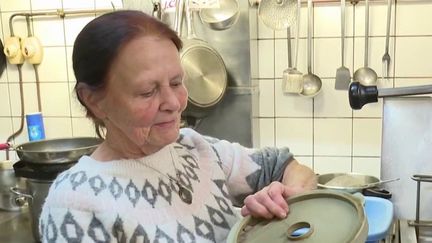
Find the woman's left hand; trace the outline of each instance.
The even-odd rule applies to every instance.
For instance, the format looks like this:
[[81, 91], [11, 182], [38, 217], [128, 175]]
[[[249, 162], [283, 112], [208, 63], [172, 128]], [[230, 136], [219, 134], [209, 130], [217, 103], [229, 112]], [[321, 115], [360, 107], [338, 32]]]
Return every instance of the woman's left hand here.
[[241, 210], [242, 216], [246, 216], [250, 215], [254, 217], [260, 217], [268, 219], [272, 219], [273, 217], [284, 218], [286, 217], [289, 211], [289, 207], [285, 199], [291, 196], [299, 193], [305, 190], [303, 187], [291, 186], [287, 186], [279, 182], [273, 182], [254, 194], [247, 196], [244, 201], [244, 205]]

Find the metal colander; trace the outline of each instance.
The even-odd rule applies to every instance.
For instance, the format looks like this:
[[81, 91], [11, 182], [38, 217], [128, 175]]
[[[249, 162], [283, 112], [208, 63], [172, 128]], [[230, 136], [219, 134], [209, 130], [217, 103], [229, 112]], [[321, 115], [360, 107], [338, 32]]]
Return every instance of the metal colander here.
[[266, 26], [272, 29], [277, 30], [287, 29], [289, 27], [294, 23], [295, 23], [297, 14], [296, 15], [297, 4], [297, 0], [261, 0], [258, 9], [258, 13], [260, 18]]

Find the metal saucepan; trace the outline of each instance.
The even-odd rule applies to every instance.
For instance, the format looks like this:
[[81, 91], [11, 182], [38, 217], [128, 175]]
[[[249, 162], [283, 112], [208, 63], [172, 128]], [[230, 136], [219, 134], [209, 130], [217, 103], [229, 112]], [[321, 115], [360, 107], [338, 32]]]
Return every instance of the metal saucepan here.
[[229, 28], [236, 23], [239, 17], [239, 4], [237, 0], [219, 0], [220, 8], [203, 8], [198, 12], [202, 22], [214, 30], [224, 30]]
[[15, 150], [19, 158], [24, 161], [32, 163], [47, 164], [76, 162], [81, 156], [91, 154], [102, 141], [102, 139], [91, 137], [76, 137], [72, 138], [63, 138], [42, 140], [25, 143], [17, 146], [12, 147], [7, 144], [2, 144], [1, 149]]
[[[183, 38], [183, 47], [180, 53], [181, 62], [185, 73], [185, 78], [184, 82], [189, 94], [188, 101], [188, 106], [184, 114], [190, 115], [198, 119], [205, 117], [212, 108], [221, 101], [226, 89], [227, 83], [227, 73], [225, 64], [219, 53], [206, 42], [196, 37], [193, 24], [193, 15], [186, 3], [186, 24], [188, 33], [186, 38]], [[181, 36], [181, 20], [176, 20], [177, 26], [177, 31]], [[180, 12], [184, 7], [180, 6], [175, 10]], [[181, 18], [182, 14], [177, 13], [175, 18]]]
[[338, 190], [348, 192], [350, 193], [361, 192], [365, 189], [372, 188], [388, 182], [399, 180], [399, 178], [387, 180], [380, 180], [379, 178], [369, 175], [360, 174], [354, 173], [330, 173], [318, 175], [317, 182], [318, 180], [318, 188]]

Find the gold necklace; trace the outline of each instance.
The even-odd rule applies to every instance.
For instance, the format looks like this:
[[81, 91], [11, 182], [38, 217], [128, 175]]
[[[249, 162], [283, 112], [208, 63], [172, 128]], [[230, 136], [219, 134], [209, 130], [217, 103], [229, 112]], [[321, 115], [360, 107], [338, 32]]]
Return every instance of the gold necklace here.
[[178, 194], [180, 198], [184, 203], [191, 204], [193, 199], [192, 192], [187, 188], [180, 183], [180, 178], [179, 171], [176, 167], [174, 161], [174, 157], [171, 150], [170, 146], [169, 149], [172, 164], [175, 170], [176, 178], [174, 178], [168, 174], [167, 173], [163, 173], [159, 170], [151, 166], [144, 163], [141, 163], [145, 166], [153, 170], [166, 177], [175, 183], [179, 189]]

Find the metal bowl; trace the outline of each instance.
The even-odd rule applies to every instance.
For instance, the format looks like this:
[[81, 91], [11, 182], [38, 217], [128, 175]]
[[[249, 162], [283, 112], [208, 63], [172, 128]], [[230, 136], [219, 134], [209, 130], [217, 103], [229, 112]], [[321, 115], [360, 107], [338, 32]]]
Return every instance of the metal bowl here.
[[330, 173], [318, 175], [317, 181], [318, 183], [318, 188], [338, 190], [347, 192], [351, 193], [360, 192], [364, 189], [376, 186], [376, 183], [380, 182], [380, 179], [374, 176], [355, 173]]

